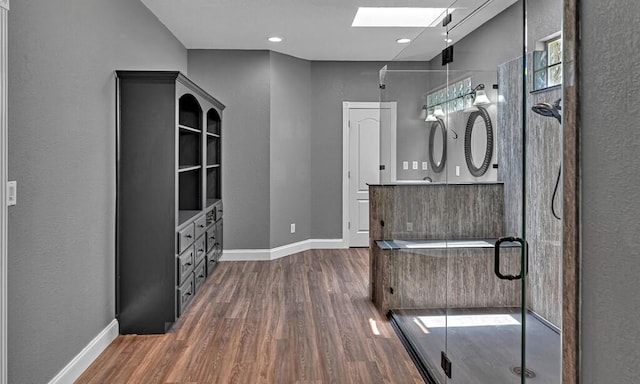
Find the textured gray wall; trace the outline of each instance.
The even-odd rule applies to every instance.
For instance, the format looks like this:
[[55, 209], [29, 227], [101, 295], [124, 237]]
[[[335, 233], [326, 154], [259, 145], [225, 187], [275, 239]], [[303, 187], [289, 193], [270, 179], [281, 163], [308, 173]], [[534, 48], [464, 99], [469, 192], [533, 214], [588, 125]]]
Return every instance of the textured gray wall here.
[[[271, 212], [270, 231], [271, 235], [270, 244], [271, 248], [310, 239], [311, 187], [310, 159], [311, 133], [310, 119], [311, 101], [311, 62], [278, 53], [271, 52], [271, 91], [270, 180]], [[296, 233], [290, 234], [290, 223], [296, 223]]]
[[311, 62], [312, 102], [311, 117], [311, 239], [342, 239], [342, 101], [379, 102], [378, 71], [386, 63], [376, 62]]
[[223, 116], [222, 147], [222, 176], [225, 226], [224, 237], [224, 249], [270, 249], [270, 51], [214, 50], [188, 50], [188, 60], [190, 78], [226, 105]]
[[633, 0], [618, 1], [614, 4], [593, 0], [581, 0], [581, 82], [582, 200], [581, 206], [582, 218], [582, 382], [587, 384], [606, 383], [640, 383], [638, 364], [640, 360], [640, 331], [638, 320], [640, 316], [640, 258], [640, 243], [638, 235], [640, 231], [640, 169], [637, 164], [640, 147], [640, 136], [638, 129], [640, 118], [640, 66], [640, 40], [638, 21], [640, 2]]
[[185, 49], [139, 1], [70, 0], [63, 3], [40, 0], [12, 1], [9, 22], [9, 178], [18, 181], [19, 190], [18, 205], [9, 209], [8, 268], [8, 374], [10, 383], [45, 383], [51, 379], [102, 330], [114, 319], [115, 307], [115, 69], [168, 69], [185, 71], [187, 66]]

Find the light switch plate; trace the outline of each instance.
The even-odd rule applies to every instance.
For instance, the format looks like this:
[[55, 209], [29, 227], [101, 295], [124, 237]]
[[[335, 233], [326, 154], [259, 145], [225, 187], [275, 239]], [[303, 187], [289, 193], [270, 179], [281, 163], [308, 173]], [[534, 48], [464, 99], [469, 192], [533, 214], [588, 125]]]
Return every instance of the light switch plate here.
[[291, 223], [291, 226], [290, 231], [292, 234], [295, 233], [296, 229], [296, 225], [295, 223]]
[[412, 164], [412, 168], [413, 170], [417, 170], [418, 168], [418, 161], [413, 161]]
[[17, 204], [17, 182], [15, 181], [11, 181], [7, 182], [7, 204], [8, 206], [12, 206]]
[[409, 169], [409, 165], [408, 161], [403, 161], [403, 170], [407, 170]]
[[455, 168], [455, 172], [456, 176], [458, 176], [459, 178], [460, 174], [460, 166], [456, 166]]

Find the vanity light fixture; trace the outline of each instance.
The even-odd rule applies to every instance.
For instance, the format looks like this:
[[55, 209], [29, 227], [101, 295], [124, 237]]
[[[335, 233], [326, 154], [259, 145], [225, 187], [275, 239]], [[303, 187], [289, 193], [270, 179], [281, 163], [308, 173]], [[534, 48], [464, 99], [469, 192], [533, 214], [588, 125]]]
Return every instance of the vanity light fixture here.
[[433, 112], [433, 116], [438, 117], [444, 117], [445, 115], [445, 114], [441, 106], [440, 105], [436, 105], [434, 108]]
[[423, 105], [421, 111], [419, 119], [427, 121], [426, 120], [426, 119], [428, 115], [428, 110], [426, 105]]
[[421, 110], [420, 119], [425, 121], [428, 122], [432, 122], [437, 121], [436, 115], [435, 117], [434, 115], [434, 109], [432, 108], [428, 108], [427, 105], [423, 105]]
[[282, 41], [283, 39], [279, 37], [275, 36], [273, 36], [268, 38], [268, 41], [277, 43]]
[[485, 105], [492, 103], [491, 102], [486, 93], [484, 89], [485, 88], [484, 84], [479, 84], [479, 85], [475, 87], [472, 91], [475, 95], [473, 104], [474, 106]]

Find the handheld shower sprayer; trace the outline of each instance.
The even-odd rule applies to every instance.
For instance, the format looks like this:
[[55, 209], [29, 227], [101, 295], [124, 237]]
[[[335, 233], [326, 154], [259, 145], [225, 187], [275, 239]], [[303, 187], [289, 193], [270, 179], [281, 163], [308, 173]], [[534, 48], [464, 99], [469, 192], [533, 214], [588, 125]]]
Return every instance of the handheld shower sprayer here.
[[532, 107], [532, 111], [540, 115], [548, 117], [553, 117], [557, 119], [559, 123], [562, 123], [561, 118], [560, 112], [561, 108], [560, 101], [561, 103], [561, 98], [557, 100], [552, 104], [550, 103], [540, 103], [536, 104]]
[[[548, 103], [537, 103], [532, 107], [532, 111], [540, 115], [547, 117], [554, 117], [562, 125], [562, 119], [560, 113], [561, 107], [560, 103], [561, 101], [561, 97], [552, 104]], [[558, 190], [561, 176], [562, 166], [561, 164], [558, 169], [557, 177], [556, 182], [551, 200], [551, 209], [553, 215], [556, 219], [561, 220], [561, 216], [557, 213], [556, 214], [555, 204], [554, 204]]]

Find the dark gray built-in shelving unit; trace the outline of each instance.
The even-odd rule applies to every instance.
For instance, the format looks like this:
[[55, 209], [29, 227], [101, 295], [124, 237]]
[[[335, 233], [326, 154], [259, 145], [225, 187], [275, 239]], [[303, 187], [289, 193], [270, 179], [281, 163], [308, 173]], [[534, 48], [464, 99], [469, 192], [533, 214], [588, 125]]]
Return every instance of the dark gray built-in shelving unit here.
[[116, 71], [118, 123], [117, 132], [117, 210], [116, 229], [117, 245], [116, 308], [121, 334], [153, 334], [166, 332], [187, 307], [199, 288], [213, 271], [222, 253], [221, 130], [223, 105], [179, 72], [173, 71]]

